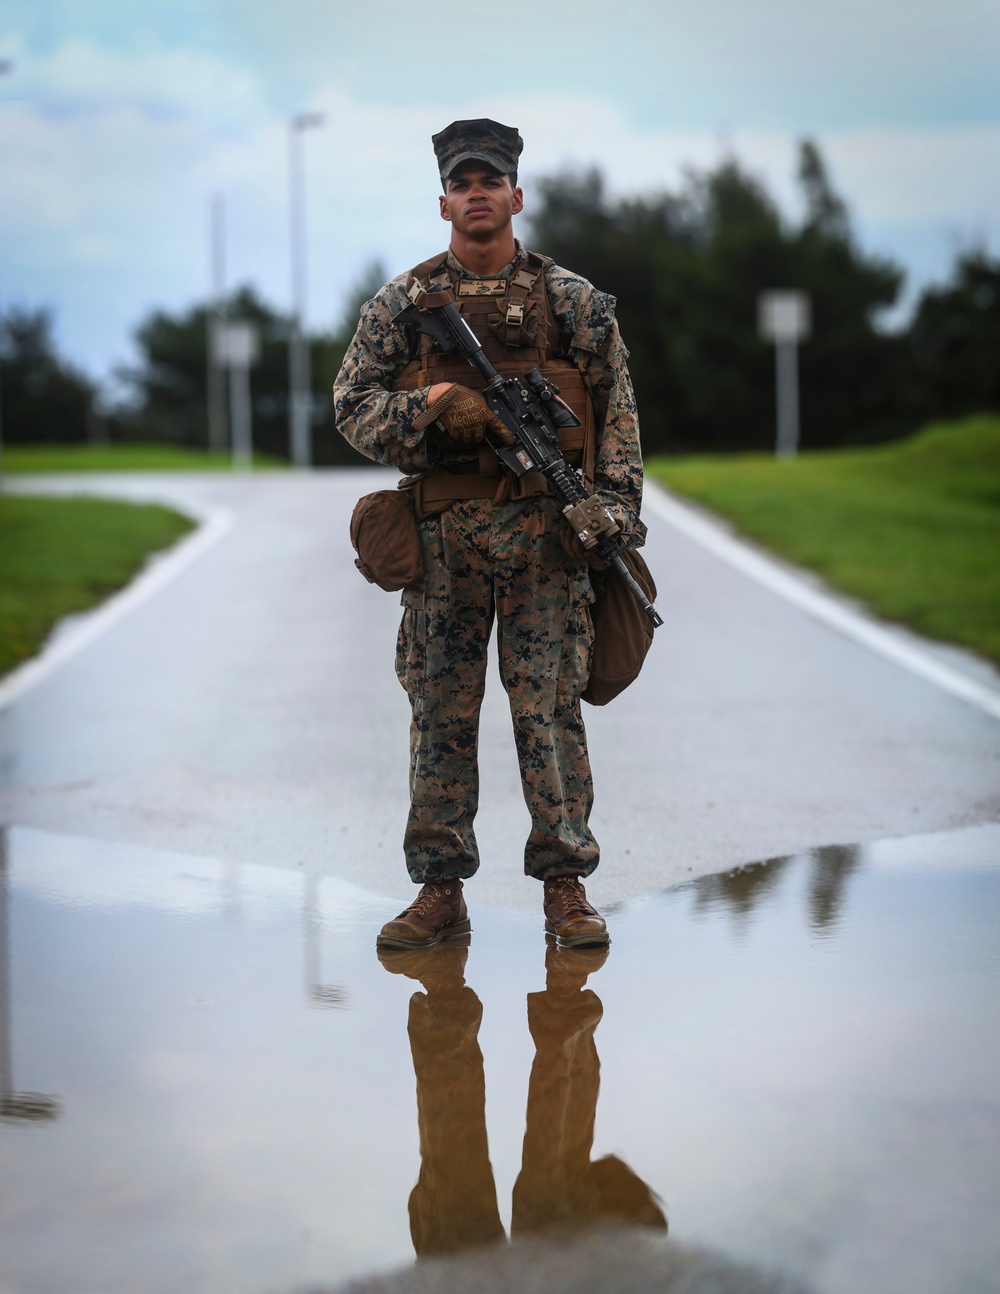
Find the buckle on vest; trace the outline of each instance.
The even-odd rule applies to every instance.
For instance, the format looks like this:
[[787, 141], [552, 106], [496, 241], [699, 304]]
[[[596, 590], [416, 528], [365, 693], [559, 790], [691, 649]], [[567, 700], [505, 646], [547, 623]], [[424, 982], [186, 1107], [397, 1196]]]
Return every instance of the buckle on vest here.
[[508, 303], [505, 319], [505, 322], [508, 327], [514, 327], [519, 328], [523, 325], [525, 312], [525, 307], [523, 303], [519, 301], [512, 301]]

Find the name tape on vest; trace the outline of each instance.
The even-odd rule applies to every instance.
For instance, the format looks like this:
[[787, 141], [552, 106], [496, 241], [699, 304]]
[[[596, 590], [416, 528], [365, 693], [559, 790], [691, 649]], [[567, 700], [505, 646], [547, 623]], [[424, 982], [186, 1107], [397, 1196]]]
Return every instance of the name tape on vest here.
[[480, 279], [476, 280], [460, 279], [458, 286], [458, 295], [462, 297], [493, 297], [506, 295], [508, 281], [504, 279]]

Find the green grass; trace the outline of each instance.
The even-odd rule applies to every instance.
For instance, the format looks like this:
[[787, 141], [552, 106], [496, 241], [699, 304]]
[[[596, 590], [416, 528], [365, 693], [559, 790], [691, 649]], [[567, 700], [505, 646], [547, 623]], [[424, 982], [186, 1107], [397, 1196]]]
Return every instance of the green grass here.
[[[97, 472], [124, 471], [232, 470], [231, 456], [162, 445], [121, 445], [100, 448], [83, 445], [8, 445], [3, 448], [2, 467], [4, 472], [17, 473], [93, 471]], [[289, 466], [283, 459], [254, 452], [254, 467], [280, 468]]]
[[164, 507], [94, 499], [61, 499], [9, 496], [0, 497], [0, 675], [37, 653], [57, 621], [65, 615], [92, 607], [134, 577], [151, 553], [170, 544], [192, 528], [193, 521]]
[[666, 485], [730, 519], [741, 532], [785, 558], [818, 572], [830, 585], [865, 602], [876, 614], [905, 624], [930, 637], [961, 644], [1000, 663], [1000, 417], [982, 416], [955, 423], [934, 425], [902, 443], [860, 450], [803, 453], [794, 461], [780, 462], [767, 455], [676, 459], [660, 456], [647, 461], [647, 471]]

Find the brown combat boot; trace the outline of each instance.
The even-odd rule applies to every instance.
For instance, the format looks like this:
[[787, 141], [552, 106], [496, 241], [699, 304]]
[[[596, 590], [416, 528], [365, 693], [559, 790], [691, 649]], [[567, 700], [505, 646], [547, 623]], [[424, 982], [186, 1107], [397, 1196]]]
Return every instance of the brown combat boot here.
[[455, 878], [439, 882], [428, 882], [421, 889], [414, 902], [393, 920], [385, 924], [377, 938], [377, 947], [411, 949], [430, 947], [439, 943], [471, 932], [471, 924], [462, 892], [462, 880]]
[[573, 947], [611, 944], [605, 921], [587, 900], [583, 884], [577, 877], [563, 876], [544, 881], [544, 913], [546, 918], [545, 927], [547, 933], [555, 936], [559, 947]]

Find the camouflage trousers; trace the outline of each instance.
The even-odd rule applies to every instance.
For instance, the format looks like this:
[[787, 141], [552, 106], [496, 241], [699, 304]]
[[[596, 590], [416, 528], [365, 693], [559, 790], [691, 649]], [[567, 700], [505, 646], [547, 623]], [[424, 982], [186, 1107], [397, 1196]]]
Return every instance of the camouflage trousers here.
[[397, 643], [396, 671], [411, 701], [410, 811], [403, 843], [408, 871], [415, 883], [450, 877], [470, 878], [480, 865], [473, 825], [479, 798], [478, 751], [479, 714], [485, 686], [488, 642], [496, 619], [500, 675], [509, 700], [524, 797], [532, 821], [523, 859], [526, 873], [539, 879], [562, 874], [588, 875], [596, 868], [600, 851], [588, 825], [594, 794], [580, 700], [589, 675], [593, 636], [589, 607], [593, 595], [586, 566], [564, 552], [559, 530], [566, 525], [553, 499], [540, 498], [494, 506], [490, 500], [459, 500], [445, 512], [420, 524], [426, 578], [421, 585], [403, 591], [404, 610]]

